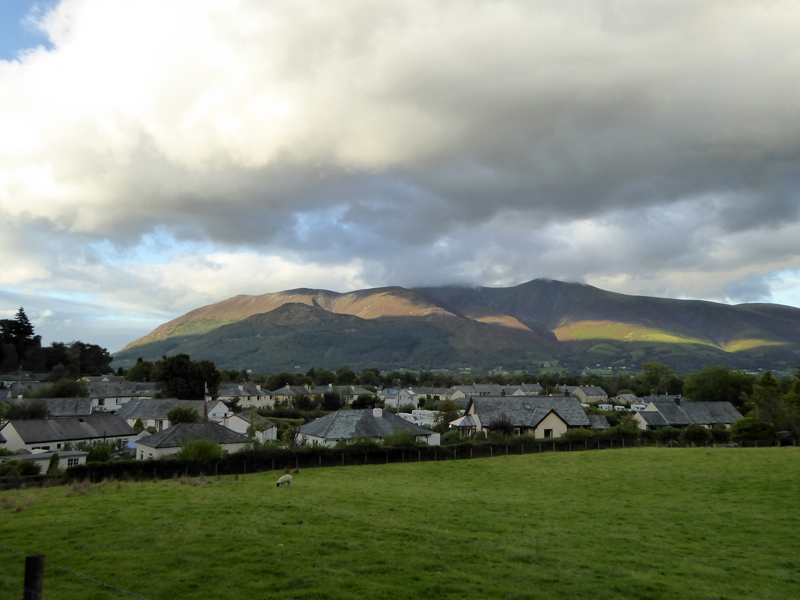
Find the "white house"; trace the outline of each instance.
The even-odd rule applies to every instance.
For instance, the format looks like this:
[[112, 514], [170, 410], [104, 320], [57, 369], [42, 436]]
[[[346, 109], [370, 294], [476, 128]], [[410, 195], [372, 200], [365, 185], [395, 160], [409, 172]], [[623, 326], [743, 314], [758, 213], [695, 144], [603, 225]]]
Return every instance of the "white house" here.
[[245, 436], [252, 422], [259, 426], [267, 426], [264, 430], [255, 432], [255, 439], [261, 443], [277, 439], [277, 426], [254, 411], [246, 411], [236, 414], [231, 414], [222, 418], [219, 424]]
[[7, 423], [2, 430], [2, 434], [6, 439], [6, 448], [13, 451], [22, 449], [31, 451], [35, 450], [58, 451], [64, 449], [67, 443], [75, 444], [83, 442], [94, 445], [120, 441], [126, 443], [135, 437], [135, 433], [131, 426], [118, 416], [110, 413], [95, 413], [81, 417], [65, 417], [49, 419], [14, 420]]
[[0, 462], [12, 460], [22, 460], [28, 462], [33, 462], [40, 466], [40, 473], [45, 474], [49, 467], [50, 459], [54, 454], [58, 454], [58, 469], [65, 470], [70, 467], [85, 464], [88, 452], [82, 451], [60, 451], [58, 452], [38, 452], [30, 454], [23, 454], [0, 457]]
[[200, 418], [204, 413], [204, 407], [207, 403], [208, 418], [213, 421], [219, 421], [230, 412], [222, 401], [213, 401], [206, 403], [201, 400], [180, 400], [172, 398], [170, 399], [154, 399], [132, 400], [120, 408], [116, 413], [132, 426], [140, 419], [144, 428], [153, 427], [159, 432], [170, 426], [167, 415], [170, 410], [177, 406], [186, 406], [195, 410]]
[[243, 448], [247, 441], [245, 436], [217, 423], [207, 422], [199, 423], [180, 423], [155, 434], [141, 439], [136, 442], [136, 451], [135, 458], [139, 460], [156, 459], [179, 453], [182, 447], [187, 443], [203, 439], [208, 439], [220, 444], [223, 449], [228, 452], [234, 452]]
[[372, 409], [340, 410], [327, 415], [300, 427], [298, 435], [299, 440], [304, 443], [334, 446], [337, 442], [360, 438], [370, 438], [378, 440], [382, 440], [384, 436], [403, 430], [408, 430], [413, 432], [418, 442], [422, 442], [431, 445], [440, 445], [440, 434], [413, 424], [400, 417], [381, 408]]

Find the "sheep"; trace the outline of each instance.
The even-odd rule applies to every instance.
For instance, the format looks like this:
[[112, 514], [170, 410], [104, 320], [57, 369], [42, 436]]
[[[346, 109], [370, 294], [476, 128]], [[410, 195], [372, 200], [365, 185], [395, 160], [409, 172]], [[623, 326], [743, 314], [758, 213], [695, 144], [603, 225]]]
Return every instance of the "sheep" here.
[[292, 484], [292, 476], [287, 474], [280, 477], [277, 483], [277, 485], [279, 488], [282, 484], [291, 486]]

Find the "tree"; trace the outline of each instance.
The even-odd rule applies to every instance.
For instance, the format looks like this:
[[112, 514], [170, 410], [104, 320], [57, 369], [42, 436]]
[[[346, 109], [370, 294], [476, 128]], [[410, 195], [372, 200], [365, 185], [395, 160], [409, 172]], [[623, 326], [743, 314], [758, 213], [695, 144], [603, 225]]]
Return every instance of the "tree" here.
[[35, 397], [42, 398], [84, 398], [88, 397], [90, 392], [89, 385], [84, 381], [78, 380], [74, 380], [63, 378], [49, 386], [43, 388], [36, 393]]
[[133, 429], [137, 431], [141, 431], [145, 429], [142, 421], [141, 418], [137, 418], [137, 419], [134, 424]]
[[506, 436], [510, 436], [514, 434], [515, 428], [511, 418], [504, 413], [501, 413], [490, 422], [487, 428], [491, 433], [497, 431]]
[[377, 400], [373, 395], [367, 394], [359, 394], [352, 404], [352, 409], [363, 409], [375, 404]]
[[683, 430], [681, 434], [681, 439], [684, 444], [692, 443], [699, 446], [711, 441], [712, 437], [710, 430], [707, 429], [701, 425], [696, 423], [692, 423]]
[[362, 386], [364, 385], [377, 386], [381, 385], [381, 381], [380, 372], [377, 368], [366, 368], [362, 370], [360, 377], [360, 382]]
[[86, 462], [108, 462], [111, 458], [111, 448], [107, 445], [94, 445], [89, 450], [86, 460]]
[[313, 378], [314, 384], [317, 386], [326, 386], [335, 383], [336, 379], [336, 375], [331, 371], [322, 368], [316, 369]]
[[126, 379], [137, 382], [151, 382], [153, 373], [155, 366], [153, 362], [148, 361], [144, 361], [142, 357], [139, 357], [133, 367], [130, 368], [125, 374]]
[[167, 417], [171, 425], [175, 425], [181, 423], [192, 423], [200, 421], [200, 416], [194, 408], [187, 406], [179, 405], [174, 407], [167, 412]]
[[225, 454], [220, 444], [206, 438], [185, 443], [178, 455], [178, 458], [183, 460], [198, 461], [206, 461], [221, 458]]
[[744, 404], [743, 395], [748, 395], [752, 393], [755, 377], [738, 371], [730, 371], [723, 365], [716, 366], [706, 366], [701, 370], [686, 377], [683, 393], [694, 401], [728, 401], [741, 411]]
[[441, 434], [446, 433], [449, 429], [449, 424], [460, 416], [461, 412], [461, 407], [451, 400], [447, 399], [440, 403], [437, 413], [434, 416], [434, 423], [433, 430]]
[[297, 410], [306, 411], [310, 411], [314, 409], [314, 403], [308, 395], [303, 394], [296, 396], [292, 399], [292, 406]]
[[731, 427], [732, 440], [737, 443], [748, 442], [761, 442], [770, 443], [774, 441], [775, 437], [775, 429], [772, 424], [753, 417], [745, 417], [735, 422]]
[[385, 446], [393, 448], [413, 448], [417, 446], [416, 435], [409, 429], [396, 429], [390, 434], [385, 435], [383, 438], [383, 442]]
[[349, 366], [342, 366], [336, 373], [336, 381], [337, 385], [343, 385], [348, 386], [353, 384], [357, 380], [357, 376], [355, 372], [353, 372]]
[[343, 407], [343, 402], [340, 395], [337, 392], [327, 391], [323, 393], [322, 405], [321, 406], [322, 410], [327, 411], [334, 411], [338, 410]]
[[22, 420], [45, 419], [49, 416], [49, 412], [47, 406], [44, 402], [29, 400], [24, 401], [6, 402], [2, 404], [6, 407], [3, 412], [3, 417], [7, 420]]
[[285, 387], [286, 385], [293, 386], [300, 385], [296, 374], [285, 371], [283, 372], [269, 376], [266, 381], [266, 388], [271, 391], [274, 391]]
[[56, 452], [51, 455], [46, 473], [48, 475], [56, 475], [61, 472], [59, 466], [60, 459], [59, 458], [59, 454]]
[[192, 361], [188, 354], [179, 354], [172, 357], [164, 357], [156, 363], [153, 376], [156, 382], [156, 387], [162, 397], [172, 397], [180, 399], [204, 399], [206, 388], [210, 397], [216, 397], [221, 377], [213, 362], [208, 360]]
[[650, 386], [651, 393], [657, 394], [667, 392], [667, 387], [670, 381], [675, 378], [674, 372], [665, 365], [655, 362], [649, 362], [642, 364], [643, 371], [641, 377], [643, 382]]

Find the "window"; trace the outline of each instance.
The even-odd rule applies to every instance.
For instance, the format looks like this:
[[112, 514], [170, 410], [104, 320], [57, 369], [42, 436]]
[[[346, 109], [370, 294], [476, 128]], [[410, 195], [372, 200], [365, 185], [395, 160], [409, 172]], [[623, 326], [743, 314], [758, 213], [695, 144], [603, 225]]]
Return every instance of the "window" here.
[[57, 445], [57, 449], [61, 449], [62, 445], [63, 444], [59, 443]]
[[547, 438], [552, 438], [553, 436], [553, 430], [551, 429], [545, 429], [544, 432], [544, 437]]
[[68, 462], [67, 466], [70, 467], [79, 465], [79, 458], [75, 457], [76, 458], [68, 458]]
[[105, 399], [102, 399], [102, 398], [98, 400], [98, 406], [105, 406]]

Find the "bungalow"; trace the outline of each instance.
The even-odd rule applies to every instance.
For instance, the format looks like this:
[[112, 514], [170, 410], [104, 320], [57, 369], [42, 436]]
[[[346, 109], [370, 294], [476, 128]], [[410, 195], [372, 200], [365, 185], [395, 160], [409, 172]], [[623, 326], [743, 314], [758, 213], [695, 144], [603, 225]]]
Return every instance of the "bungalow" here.
[[595, 404], [602, 402], [606, 402], [608, 399], [607, 393], [601, 388], [597, 386], [578, 386], [570, 393], [584, 403]]
[[227, 452], [234, 452], [243, 448], [248, 441], [245, 436], [217, 423], [207, 422], [199, 423], [180, 423], [155, 434], [141, 439], [136, 442], [136, 460], [158, 459], [178, 453], [185, 444], [203, 439], [208, 439], [217, 443]]
[[655, 429], [663, 427], [685, 427], [694, 423], [702, 425], [707, 428], [717, 425], [722, 425], [728, 428], [743, 416], [728, 402], [701, 402], [681, 401], [678, 396], [675, 400], [660, 400], [649, 402], [644, 410], [636, 412], [634, 417], [640, 429], [644, 430]]
[[384, 436], [403, 430], [411, 431], [418, 441], [432, 445], [439, 445], [440, 439], [440, 434], [411, 423], [400, 417], [381, 408], [371, 409], [339, 410], [299, 427], [298, 440], [303, 443], [333, 446], [340, 441], [347, 441], [359, 438], [369, 438], [377, 440], [382, 440]]
[[10, 456], [0, 457], [0, 462], [12, 460], [20, 460], [32, 462], [40, 466], [40, 473], [46, 473], [52, 456], [58, 454], [58, 468], [64, 470], [70, 467], [85, 464], [88, 452], [82, 451], [60, 451], [58, 452], [40, 452], [29, 454], [18, 454]]
[[120, 441], [126, 443], [135, 436], [135, 432], [125, 420], [114, 414], [95, 413], [81, 417], [66, 417], [50, 419], [11, 420], [2, 428], [2, 435], [7, 439], [6, 448], [13, 451], [22, 449], [31, 451], [38, 449], [49, 451], [62, 450], [68, 443], [75, 444], [79, 443], [98, 444]]
[[230, 413], [228, 416], [223, 417], [220, 424], [236, 432], [246, 436], [251, 424], [255, 424], [257, 428], [254, 433], [254, 437], [258, 442], [263, 443], [277, 439], [277, 425], [252, 410], [247, 410], [237, 414]]
[[471, 399], [466, 406], [465, 416], [471, 417], [470, 422], [462, 421], [465, 431], [472, 427], [476, 433], [491, 428], [492, 424], [503, 419], [509, 419], [516, 432], [522, 434], [530, 434], [542, 438], [559, 438], [568, 428], [591, 427], [591, 423], [576, 397], [545, 397], [539, 396], [507, 397], [481, 397]]
[[220, 401], [205, 402], [201, 400], [180, 400], [172, 398], [168, 399], [147, 399], [131, 401], [120, 408], [116, 413], [132, 426], [140, 419], [144, 428], [155, 427], [157, 431], [161, 431], [169, 427], [168, 411], [177, 406], [186, 406], [194, 409], [201, 418], [204, 413], [204, 408], [207, 404], [209, 420], [218, 421], [228, 414], [228, 408]]

